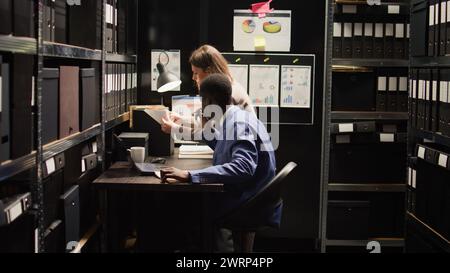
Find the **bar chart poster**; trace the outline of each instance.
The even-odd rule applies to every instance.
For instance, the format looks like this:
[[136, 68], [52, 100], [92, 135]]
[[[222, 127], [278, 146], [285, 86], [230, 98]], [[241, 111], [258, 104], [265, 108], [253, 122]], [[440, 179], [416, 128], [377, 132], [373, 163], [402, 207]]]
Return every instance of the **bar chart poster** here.
[[279, 65], [250, 65], [249, 90], [249, 95], [251, 99], [254, 106], [275, 107], [279, 107]]
[[310, 66], [305, 66], [283, 65], [281, 68], [281, 101], [280, 106], [286, 108], [311, 108], [311, 92], [312, 74], [312, 70]]

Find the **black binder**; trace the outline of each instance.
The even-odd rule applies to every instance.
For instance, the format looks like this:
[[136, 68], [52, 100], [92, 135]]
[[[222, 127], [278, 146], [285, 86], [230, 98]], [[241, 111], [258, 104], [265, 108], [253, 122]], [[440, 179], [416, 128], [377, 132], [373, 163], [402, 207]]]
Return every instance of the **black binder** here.
[[434, 55], [437, 56], [439, 55], [440, 51], [439, 47], [440, 43], [440, 3], [439, 5], [440, 0], [433, 0], [435, 1], [435, 5], [434, 12], [435, 12], [434, 19]]
[[72, 134], [79, 132], [79, 124], [80, 126], [79, 117], [79, 67], [73, 66], [60, 66], [60, 81], [59, 90], [60, 94], [59, 107], [59, 137], [63, 138]]
[[390, 112], [398, 110], [397, 109], [397, 99], [398, 81], [398, 77], [393, 76], [389, 76], [388, 79], [388, 83], [387, 102], [387, 111], [391, 111]]
[[405, 29], [404, 31], [405, 25], [402, 23], [396, 23], [395, 26], [395, 31], [394, 50], [394, 58], [401, 59], [407, 57], [405, 54]]
[[54, 2], [51, 0], [45, 0], [45, 3], [43, 15], [43, 20], [44, 22], [42, 31], [43, 39], [46, 41], [54, 41], [55, 37], [55, 32], [53, 27], [55, 24], [55, 15]]
[[398, 97], [397, 100], [397, 111], [402, 112], [408, 112], [408, 78], [406, 77], [399, 77]]
[[0, 1], [0, 34], [4, 35], [8, 35], [12, 33], [12, 19], [11, 17], [13, 9], [12, 8], [12, 1], [14, 0], [4, 0]]
[[433, 69], [432, 72], [432, 79], [433, 79], [431, 92], [430, 113], [430, 127], [429, 129], [434, 132], [437, 132], [438, 128], [438, 122], [439, 124], [438, 117], [438, 105], [439, 91], [441, 86], [441, 82], [439, 80], [439, 72], [437, 69]]
[[81, 169], [82, 173], [95, 169], [97, 166], [97, 154], [93, 153], [82, 157], [82, 162]]
[[377, 59], [384, 58], [384, 28], [382, 23], [376, 23], [375, 25], [374, 48], [374, 58], [379, 58]]
[[137, 22], [136, 20], [138, 16], [137, 15], [137, 0], [128, 0], [124, 2], [126, 2], [127, 6], [126, 27], [127, 25], [126, 34], [126, 44], [127, 54], [136, 54], [137, 32]]
[[58, 122], [59, 94], [58, 90], [59, 82], [59, 70], [56, 68], [44, 68], [43, 71], [42, 96], [42, 140], [43, 144], [50, 143], [58, 138]]
[[447, 1], [445, 0], [441, 0], [440, 3], [440, 12], [439, 27], [440, 31], [439, 40], [440, 41], [439, 46], [439, 55], [441, 56], [445, 56], [446, 52], [446, 46], [447, 20]]
[[112, 53], [113, 51], [113, 27], [114, 9], [112, 4], [114, 0], [107, 0], [106, 8], [105, 12], [106, 22], [106, 29], [105, 33], [106, 39], [106, 51]]
[[385, 31], [384, 32], [384, 58], [394, 58], [394, 24], [390, 23], [386, 23], [384, 26]]
[[59, 196], [63, 193], [63, 170], [58, 170], [51, 174], [50, 176], [43, 180], [44, 196], [44, 225], [46, 228], [54, 221], [58, 218], [60, 212], [58, 204], [59, 200]]
[[424, 110], [423, 115], [424, 121], [424, 125], [423, 129], [425, 130], [429, 130], [430, 120], [430, 111], [431, 109], [430, 105], [431, 95], [431, 91], [433, 88], [433, 82], [432, 80], [431, 69], [427, 69], [426, 72], [426, 83], [423, 101], [423, 108]]
[[12, 74], [12, 92], [10, 92], [11, 120], [11, 158], [15, 159], [30, 153], [32, 148], [32, 118], [31, 97], [33, 68], [33, 56], [18, 54], [13, 55]]
[[377, 82], [376, 101], [376, 111], [386, 111], [387, 109], [387, 87], [388, 89], [387, 82], [387, 77], [385, 76], [378, 76]]
[[[67, 12], [66, 8], [67, 4], [66, 5], [66, 0], [55, 0], [54, 23], [55, 24], [54, 35], [55, 42], [62, 43], [67, 43], [66, 24], [66, 16]], [[92, 31], [92, 29], [89, 29], [89, 31], [82, 31], [83, 35]], [[83, 26], [86, 27], [85, 23]], [[84, 17], [87, 18], [89, 17]]]
[[127, 1], [119, 0], [117, 4], [117, 34], [118, 48], [117, 52], [120, 54], [126, 54], [126, 32], [127, 28], [126, 21]]
[[35, 253], [35, 230], [37, 226], [37, 219], [36, 214], [31, 211], [27, 211], [20, 216], [14, 221], [10, 224], [2, 227], [0, 227], [0, 241], [2, 242], [0, 245], [0, 253]]
[[342, 57], [345, 58], [352, 58], [352, 51], [353, 53], [352, 45], [353, 23], [343, 23], [343, 46]]
[[411, 0], [411, 33], [410, 38], [411, 40], [410, 44], [411, 48], [411, 56], [428, 56], [428, 47], [429, 42], [428, 38], [429, 22], [428, 18], [429, 14], [428, 9], [428, 0]]
[[362, 58], [363, 56], [363, 23], [354, 23], [353, 33], [352, 58]]
[[[446, 29], [446, 34], [445, 41], [446, 39], [445, 52], [446, 54], [450, 54], [450, 16], [447, 16], [446, 19], [445, 27]], [[448, 2], [447, 4], [447, 9], [449, 12], [450, 8], [450, 4]]]
[[1, 110], [0, 141], [0, 162], [5, 161], [10, 159], [10, 144], [11, 140], [10, 133], [10, 75], [10, 66], [6, 63], [2, 63], [0, 55], [0, 67], [1, 87], [0, 85], [1, 106], [2, 112]]
[[71, 242], [78, 242], [80, 238], [80, 210], [79, 189], [78, 185], [75, 185], [62, 195], [60, 196], [61, 210], [63, 212], [63, 216], [65, 229], [65, 245]]
[[364, 23], [364, 27], [363, 46], [363, 57], [366, 58], [373, 58], [373, 35], [373, 23]]
[[17, 36], [30, 37], [34, 37], [34, 0], [13, 0], [14, 11], [13, 24], [14, 31], [14, 35]]
[[94, 68], [88, 68], [86, 69], [81, 69], [80, 74], [81, 98], [80, 111], [82, 116], [81, 121], [81, 130], [85, 130], [91, 127], [99, 122], [99, 120], [96, 120], [96, 114], [100, 107], [99, 92], [95, 85], [96, 72]]
[[436, 0], [429, 0], [428, 19], [428, 56], [435, 56], [435, 50], [434, 52], [435, 47], [434, 42], [435, 44], [435, 37], [436, 33], [435, 28], [435, 6]]
[[[450, 136], [450, 110], [448, 96], [448, 83], [450, 80], [450, 70], [446, 69], [442, 69], [441, 71], [440, 69], [440, 80], [444, 82], [441, 87], [440, 89], [439, 96], [439, 113], [438, 111], [439, 119], [439, 127], [438, 129], [443, 135]], [[444, 83], [447, 82], [447, 84]]]
[[417, 98], [418, 78], [418, 70], [416, 69], [411, 69], [411, 82], [409, 100], [410, 117], [409, 115], [410, 124], [411, 128], [416, 128], [417, 124]]
[[[88, 1], [82, 1], [80, 6], [68, 6], [69, 26], [68, 33], [69, 39], [69, 43], [75, 45], [88, 48], [97, 49], [102, 49], [101, 39], [102, 23], [102, 0], [90, 0]], [[89, 31], [83, 31], [80, 29], [89, 29]], [[109, 18], [109, 14], [105, 15]]]

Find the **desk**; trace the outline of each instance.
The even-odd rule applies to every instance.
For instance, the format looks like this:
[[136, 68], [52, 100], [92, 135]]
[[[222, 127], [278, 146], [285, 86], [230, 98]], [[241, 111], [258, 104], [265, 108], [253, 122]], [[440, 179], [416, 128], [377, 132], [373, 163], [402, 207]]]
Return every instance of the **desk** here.
[[[100, 192], [100, 213], [103, 233], [102, 242], [106, 242], [107, 234], [107, 209], [108, 198], [107, 196], [109, 191], [131, 191], [140, 190], [162, 192], [196, 192], [201, 193], [203, 198], [202, 215], [208, 215], [208, 207], [206, 204], [207, 194], [224, 192], [224, 184], [189, 184], [183, 183], [163, 184], [160, 179], [155, 176], [142, 176], [135, 170], [129, 167], [128, 162], [117, 162], [92, 183]], [[178, 159], [178, 149], [175, 149], [174, 156], [166, 157], [166, 162], [163, 166], [170, 166], [186, 170], [201, 169], [212, 165], [212, 159]], [[212, 221], [207, 217], [203, 217], [202, 223], [203, 237], [203, 246], [205, 251], [211, 251], [212, 230]], [[106, 250], [105, 244], [103, 244], [103, 250]]]

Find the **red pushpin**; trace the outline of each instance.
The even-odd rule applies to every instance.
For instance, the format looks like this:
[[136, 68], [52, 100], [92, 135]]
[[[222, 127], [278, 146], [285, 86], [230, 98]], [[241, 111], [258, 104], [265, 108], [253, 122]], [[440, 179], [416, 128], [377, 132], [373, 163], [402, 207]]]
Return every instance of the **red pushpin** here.
[[270, 0], [266, 2], [261, 2], [255, 3], [251, 5], [251, 9], [253, 13], [257, 13], [259, 18], [261, 18], [265, 17], [267, 13], [269, 13], [273, 11], [274, 10], [270, 8], [270, 3], [273, 1], [271, 0]]

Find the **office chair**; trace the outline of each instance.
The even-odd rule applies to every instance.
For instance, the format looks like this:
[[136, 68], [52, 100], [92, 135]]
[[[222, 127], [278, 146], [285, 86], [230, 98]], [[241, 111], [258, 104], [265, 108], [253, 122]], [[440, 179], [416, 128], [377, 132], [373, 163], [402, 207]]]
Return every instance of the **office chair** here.
[[249, 253], [253, 251], [254, 238], [257, 230], [264, 227], [270, 227], [278, 229], [280, 225], [279, 222], [271, 221], [271, 217], [274, 211], [277, 207], [282, 206], [283, 201], [281, 197], [281, 193], [283, 182], [285, 179], [297, 165], [295, 162], [289, 162], [269, 183], [254, 196], [222, 218], [222, 226], [232, 230], [233, 234], [233, 239], [235, 248], [235, 252]]

